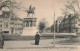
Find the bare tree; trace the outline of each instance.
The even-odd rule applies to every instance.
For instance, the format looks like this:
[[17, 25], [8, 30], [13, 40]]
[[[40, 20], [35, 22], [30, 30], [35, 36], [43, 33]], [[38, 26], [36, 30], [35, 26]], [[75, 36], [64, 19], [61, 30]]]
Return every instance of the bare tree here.
[[48, 23], [44, 17], [42, 20], [41, 18], [41, 22], [40, 20], [38, 27], [40, 32], [42, 33], [44, 29], [48, 26]]
[[[67, 0], [67, 4], [65, 4], [65, 9], [62, 9], [62, 10], [66, 17], [66, 14], [68, 16], [67, 14], [69, 14], [69, 29], [70, 29], [69, 32], [71, 32], [71, 25], [70, 20], [71, 22], [70, 16], [71, 18], [70, 14], [73, 14], [71, 13], [76, 14], [74, 16], [78, 18], [80, 17], [80, 2], [79, 4], [80, 1], [78, 0]], [[72, 36], [70, 36], [70, 40], [73, 41], [72, 38]]]
[[5, 7], [9, 8], [10, 11], [14, 13], [14, 10], [17, 9], [19, 10], [21, 8], [20, 4], [22, 3], [17, 3], [16, 1], [12, 0], [0, 0], [0, 10], [3, 10], [1, 9]]
[[80, 8], [79, 3], [80, 5], [79, 0], [67, 0], [67, 4], [65, 4], [65, 9], [62, 9], [64, 14], [66, 14], [72, 12], [76, 14], [78, 16], [80, 16]]

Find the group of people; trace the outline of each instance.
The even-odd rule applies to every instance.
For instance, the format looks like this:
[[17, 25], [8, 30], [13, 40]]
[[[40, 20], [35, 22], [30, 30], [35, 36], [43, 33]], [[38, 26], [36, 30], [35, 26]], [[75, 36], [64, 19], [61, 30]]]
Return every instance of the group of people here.
[[0, 48], [3, 48], [4, 44], [4, 36], [2, 32], [0, 34]]

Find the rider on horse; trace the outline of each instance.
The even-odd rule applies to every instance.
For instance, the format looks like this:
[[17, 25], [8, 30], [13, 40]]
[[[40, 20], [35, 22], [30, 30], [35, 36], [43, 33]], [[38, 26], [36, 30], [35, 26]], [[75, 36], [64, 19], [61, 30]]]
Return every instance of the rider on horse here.
[[30, 5], [29, 10], [26, 10], [28, 14], [27, 13], [27, 17], [29, 14], [33, 14], [31, 15], [34, 16], [32, 15], [36, 13], [34, 13], [35, 7], [31, 8], [33, 7]]

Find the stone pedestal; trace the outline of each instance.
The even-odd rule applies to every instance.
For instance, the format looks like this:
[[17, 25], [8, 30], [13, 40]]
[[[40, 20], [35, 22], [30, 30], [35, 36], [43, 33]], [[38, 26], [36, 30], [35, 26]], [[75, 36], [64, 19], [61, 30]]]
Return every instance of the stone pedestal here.
[[22, 36], [34, 36], [35, 35], [37, 31], [36, 22], [37, 18], [33, 17], [26, 17], [28, 18], [24, 18], [24, 27], [23, 31]]

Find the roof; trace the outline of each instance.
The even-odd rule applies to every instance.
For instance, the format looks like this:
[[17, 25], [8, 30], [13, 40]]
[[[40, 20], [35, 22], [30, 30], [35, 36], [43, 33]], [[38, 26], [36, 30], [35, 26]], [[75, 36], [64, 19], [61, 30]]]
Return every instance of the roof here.
[[10, 11], [3, 11], [2, 15], [0, 15], [1, 18], [5, 18], [5, 17], [5, 14], [9, 15], [6, 17], [7, 18], [11, 17], [10, 18], [18, 19], [23, 21], [24, 20], [18, 17], [13, 13]]

